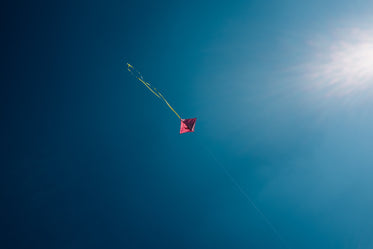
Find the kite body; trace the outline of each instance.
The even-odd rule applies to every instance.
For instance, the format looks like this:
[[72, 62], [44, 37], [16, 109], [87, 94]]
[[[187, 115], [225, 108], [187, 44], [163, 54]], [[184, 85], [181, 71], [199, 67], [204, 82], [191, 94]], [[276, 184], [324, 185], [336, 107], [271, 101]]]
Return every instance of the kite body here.
[[186, 133], [189, 132], [194, 132], [195, 125], [196, 121], [196, 118], [191, 118], [193, 119], [181, 119], [180, 134]]
[[144, 80], [142, 76], [131, 64], [127, 63], [127, 68], [130, 73], [138, 80], [151, 92], [158, 98], [162, 100], [170, 109], [181, 121], [180, 134], [182, 134], [188, 132], [194, 132], [196, 118], [188, 119], [182, 119], [180, 116], [173, 108], [159, 91], [149, 83], [145, 81]]

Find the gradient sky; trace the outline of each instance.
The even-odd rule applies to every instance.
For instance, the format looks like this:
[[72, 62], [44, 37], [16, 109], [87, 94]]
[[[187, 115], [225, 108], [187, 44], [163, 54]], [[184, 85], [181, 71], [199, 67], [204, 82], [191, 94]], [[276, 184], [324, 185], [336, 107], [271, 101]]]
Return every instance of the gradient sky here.
[[[0, 182], [1, 186], [1, 213], [0, 248], [71, 249], [133, 248], [192, 249], [220, 248], [307, 249], [373, 249], [373, 114], [373, 2], [369, 0], [259, 1], [166, 1], [34, 1], [3, 3], [0, 12], [2, 36], [3, 60], [1, 102], [2, 113]], [[179, 135], [180, 121], [168, 108], [127, 72], [125, 62], [133, 64], [167, 99], [183, 118], [197, 117], [196, 132]], [[262, 217], [222, 170], [222, 164], [266, 217]]]

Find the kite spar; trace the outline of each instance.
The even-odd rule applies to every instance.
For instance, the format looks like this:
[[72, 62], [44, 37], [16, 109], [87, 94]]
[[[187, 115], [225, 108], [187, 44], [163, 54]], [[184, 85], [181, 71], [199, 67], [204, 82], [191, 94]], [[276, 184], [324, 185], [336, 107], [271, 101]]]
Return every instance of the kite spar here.
[[196, 118], [188, 119], [182, 119], [179, 114], [178, 114], [164, 97], [156, 88], [151, 86], [151, 84], [145, 81], [144, 81], [143, 77], [140, 72], [137, 71], [132, 65], [127, 62], [127, 68], [130, 73], [146, 87], [150, 91], [157, 97], [165, 103], [174, 113], [181, 121], [180, 130], [180, 134], [188, 132], [194, 132], [195, 125], [196, 121]]

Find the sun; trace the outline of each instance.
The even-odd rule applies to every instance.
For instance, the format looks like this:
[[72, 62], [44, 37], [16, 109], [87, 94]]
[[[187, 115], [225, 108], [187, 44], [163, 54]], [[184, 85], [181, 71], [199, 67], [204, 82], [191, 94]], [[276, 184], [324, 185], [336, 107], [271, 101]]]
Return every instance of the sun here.
[[354, 29], [356, 30], [345, 30], [339, 34], [327, 39], [322, 42], [313, 42], [316, 51], [315, 56], [308, 67], [308, 73], [317, 88], [326, 88], [329, 95], [335, 95], [344, 96], [357, 91], [363, 91], [373, 86], [373, 31]]

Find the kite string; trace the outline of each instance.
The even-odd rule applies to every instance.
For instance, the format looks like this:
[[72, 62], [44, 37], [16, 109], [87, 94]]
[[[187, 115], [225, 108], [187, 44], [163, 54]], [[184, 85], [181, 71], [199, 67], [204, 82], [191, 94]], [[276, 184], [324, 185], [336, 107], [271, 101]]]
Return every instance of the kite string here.
[[[128, 71], [136, 78], [148, 88], [155, 96], [164, 101], [169, 108], [175, 113], [180, 120], [182, 120], [182, 119], [179, 114], [175, 111], [169, 103], [159, 91], [155, 88], [151, 86], [151, 84], [143, 80], [141, 73], [134, 69], [134, 68], [131, 64], [127, 63]], [[133, 71], [136, 71], [137, 75], [135, 75]]]
[[219, 166], [234, 185], [248, 202], [257, 212], [267, 224], [282, 243], [287, 249], [291, 248], [285, 242], [285, 241], [278, 231], [275, 227], [264, 214], [255, 203], [241, 186], [238, 182], [227, 169], [220, 161], [219, 162], [213, 153], [213, 152], [204, 145], [203, 146], [213, 159]]

